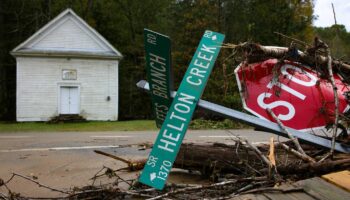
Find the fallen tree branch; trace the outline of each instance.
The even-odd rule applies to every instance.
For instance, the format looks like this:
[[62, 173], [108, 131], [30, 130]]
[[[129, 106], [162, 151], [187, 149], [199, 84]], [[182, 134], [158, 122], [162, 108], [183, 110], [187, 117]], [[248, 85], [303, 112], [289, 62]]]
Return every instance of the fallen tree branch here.
[[[62, 190], [56, 189], [46, 185], [42, 184], [39, 182], [33, 179], [23, 175], [16, 173], [12, 173], [13, 177], [16, 176], [17, 176], [30, 181], [36, 184], [40, 187], [42, 187], [50, 190], [53, 191], [65, 194], [71, 194], [68, 192], [66, 192]], [[9, 179], [12, 180], [12, 177]]]
[[[251, 144], [247, 139], [240, 137], [239, 137], [235, 135], [231, 135], [236, 138], [240, 141], [242, 141], [250, 148], [261, 158], [263, 162], [265, 162], [267, 166], [271, 167], [272, 165], [272, 164], [268, 158], [263, 154], [262, 153], [256, 146]], [[230, 130], [229, 132], [231, 133]]]
[[209, 185], [208, 185], [193, 187], [184, 188], [172, 191], [152, 198], [147, 199], [149, 200], [153, 200], [162, 199], [169, 196], [180, 193], [185, 192], [197, 190], [202, 190], [211, 188], [220, 187], [226, 185], [233, 184], [237, 182], [236, 180], [232, 181], [226, 181]]
[[323, 45], [326, 49], [328, 61], [327, 65], [329, 76], [330, 81], [333, 89], [335, 106], [335, 118], [333, 126], [333, 130], [331, 146], [330, 155], [333, 156], [335, 147], [335, 141], [337, 133], [338, 124], [339, 116], [339, 99], [335, 82], [333, 74], [332, 65], [332, 59], [329, 46], [321, 41], [318, 42], [322, 42]]
[[316, 162], [315, 159], [311, 158], [310, 156], [306, 156], [295, 150], [287, 145], [283, 143], [281, 143], [281, 147], [287, 151], [291, 153], [295, 156], [305, 161], [310, 163], [314, 163]]
[[232, 196], [232, 197], [238, 194], [240, 194], [245, 191], [249, 190], [255, 186], [258, 185], [262, 185], [270, 183], [267, 181], [263, 181], [261, 182], [255, 182], [245, 186], [245, 187], [238, 189]]
[[240, 195], [246, 194], [263, 193], [261, 192], [265, 193], [278, 192], [285, 193], [298, 192], [302, 192], [305, 190], [302, 188], [293, 188], [287, 189], [271, 187], [266, 187], [262, 188], [259, 188], [250, 190], [240, 193]]
[[307, 156], [304, 151], [300, 145], [300, 144], [297, 138], [296, 138], [291, 134], [289, 132], [283, 124], [273, 112], [270, 108], [266, 108], [266, 109], [270, 115], [277, 123], [284, 133], [288, 135], [288, 136], [297, 148], [298, 152], [299, 152], [305, 156]]
[[272, 166], [272, 163], [267, 159], [265, 155], [263, 155], [261, 151], [255, 146], [250, 143], [247, 139], [243, 139], [248, 146], [252, 149], [253, 149], [256, 154], [260, 157], [261, 157], [264, 162], [269, 166]]
[[[190, 170], [200, 171], [203, 175], [210, 176], [214, 173], [230, 173], [234, 175], [240, 174], [244, 174], [244, 176], [255, 176], [258, 174], [264, 173], [268, 174], [268, 168], [265, 166], [271, 166], [267, 163], [271, 162], [264, 155], [268, 153], [269, 145], [261, 145], [257, 147], [251, 144], [245, 143], [245, 145], [240, 145], [239, 139], [235, 145], [229, 145], [217, 143], [211, 144], [198, 144], [184, 143], [182, 144], [173, 166], [175, 168]], [[310, 166], [309, 163], [316, 163], [308, 157], [306, 157], [282, 143], [277, 143], [275, 146], [275, 151], [276, 161], [280, 161], [276, 164], [279, 174], [282, 169], [284, 175], [290, 174], [294, 174], [296, 169], [299, 169], [303, 173], [308, 172], [305, 167]], [[318, 149], [309, 145], [302, 144], [303, 149], [309, 153], [318, 151]], [[334, 168], [344, 169], [347, 167], [346, 163], [333, 163]], [[345, 154], [343, 157], [335, 158], [339, 160], [349, 159], [349, 155]], [[332, 171], [322, 169], [318, 170], [317, 166], [322, 167], [322, 165], [315, 165], [315, 171]], [[257, 149], [263, 157], [267, 160], [263, 161], [261, 156], [253, 149]], [[308, 162], [306, 163], [300, 164], [300, 160]], [[292, 144], [290, 140], [286, 143]], [[144, 163], [139, 163], [144, 165], [146, 161], [145, 159]], [[287, 149], [288, 154], [285, 155]], [[299, 168], [303, 166], [304, 168]]]
[[330, 160], [327, 160], [323, 162], [310, 163], [306, 163], [298, 165], [294, 165], [280, 166], [278, 168], [280, 174], [291, 174], [291, 173], [295, 174], [299, 174], [307, 177], [307, 174], [319, 175], [331, 172], [335, 170], [348, 169], [350, 166], [350, 158], [339, 160], [334, 161]]
[[133, 161], [127, 160], [123, 158], [107, 153], [99, 150], [94, 150], [95, 153], [109, 157], [120, 161], [127, 164], [128, 166], [127, 170], [128, 169], [130, 171], [137, 171], [143, 169], [143, 168], [145, 164], [146, 160]]
[[[224, 48], [232, 48], [245, 53], [247, 56], [247, 62], [252, 63], [259, 62], [270, 58], [274, 58], [279, 59], [284, 57], [288, 52], [288, 47], [278, 47], [264, 46], [254, 43], [246, 42], [238, 45], [232, 44], [226, 44]], [[312, 67], [316, 66], [318, 64], [326, 68], [328, 61], [327, 57], [320, 55], [314, 55], [314, 49], [309, 49], [305, 52], [298, 51], [298, 54], [294, 61], [307, 64]], [[339, 66], [340, 69], [350, 72], [350, 64], [344, 63], [337, 60], [332, 60], [332, 66]]]
[[98, 150], [94, 150], [95, 153], [109, 157], [120, 161], [125, 163], [129, 165], [130, 164], [132, 163], [130, 161], [120, 157], [114, 156], [116, 155], [109, 154], [105, 152]]

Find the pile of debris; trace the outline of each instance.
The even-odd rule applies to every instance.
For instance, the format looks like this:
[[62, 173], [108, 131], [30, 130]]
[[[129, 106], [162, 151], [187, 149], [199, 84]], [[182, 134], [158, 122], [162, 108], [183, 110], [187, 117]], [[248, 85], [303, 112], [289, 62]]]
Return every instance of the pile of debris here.
[[51, 118], [47, 123], [52, 124], [62, 123], [79, 122], [86, 122], [86, 120], [83, 116], [76, 114], [58, 114], [60, 115]]
[[[262, 116], [254, 110], [253, 114], [257, 115], [277, 123], [285, 133], [287, 131], [285, 125], [279, 119], [286, 119], [287, 127], [305, 131], [317, 135], [313, 130], [322, 128], [323, 137], [331, 140], [332, 144], [329, 156], [334, 152], [335, 144], [337, 140], [342, 144], [349, 144], [348, 130], [350, 122], [349, 107], [350, 100], [349, 96], [350, 72], [350, 64], [346, 62], [332, 58], [328, 45], [316, 37], [313, 44], [311, 45], [299, 40], [277, 33], [292, 40], [289, 47], [270, 47], [248, 42], [237, 45], [227, 44], [226, 47], [234, 50], [233, 56], [241, 58], [241, 66], [235, 70], [237, 80], [242, 79], [239, 84], [241, 96], [243, 101], [250, 98], [252, 90], [259, 90], [252, 87], [250, 91], [245, 80], [254, 79], [261, 84], [263, 78], [268, 79], [264, 95], [260, 95], [254, 102], [258, 104], [264, 111], [266, 115]], [[291, 116], [276, 117], [274, 112], [270, 109], [278, 107], [276, 106], [291, 108], [293, 115], [295, 114], [293, 104], [300, 104], [298, 112], [300, 113], [298, 117], [305, 119], [303, 123], [301, 118], [297, 122], [305, 125], [298, 126], [295, 120], [289, 120]], [[264, 99], [274, 98], [275, 102], [269, 103], [264, 103]], [[297, 83], [293, 89], [290, 85], [293, 82]], [[313, 107], [314, 110], [308, 112], [309, 107]], [[286, 95], [283, 99], [282, 89]], [[303, 94], [297, 90], [301, 90], [307, 94]], [[300, 111], [300, 108], [304, 108], [305, 112]], [[331, 136], [324, 132], [331, 132]], [[285, 100], [286, 103], [282, 102], [277, 100]], [[297, 101], [293, 99], [300, 99], [303, 101]], [[308, 102], [304, 99], [309, 97]], [[246, 109], [246, 102], [243, 103]], [[287, 133], [291, 140], [290, 134]], [[315, 116], [308, 116], [311, 114]]]
[[[111, 169], [104, 166], [92, 179], [92, 185], [67, 191], [58, 190], [44, 185], [31, 178], [15, 173], [8, 181], [0, 180], [0, 186], [7, 189], [8, 195], [0, 194], [0, 199], [27, 199], [6, 186], [16, 176], [29, 180], [41, 187], [62, 193], [61, 199], [165, 199], [230, 199], [241, 194], [258, 193], [264, 191], [289, 192], [277, 186], [287, 182], [292, 182], [313, 177], [340, 170], [350, 170], [350, 154], [336, 152], [335, 144], [349, 145], [350, 141], [347, 131], [350, 123], [350, 112], [340, 113], [338, 90], [335, 83], [334, 74], [341, 77], [341, 81], [347, 86], [350, 82], [350, 64], [331, 58], [328, 46], [316, 37], [313, 46], [294, 39], [289, 48], [273, 47], [267, 47], [252, 43], [245, 43], [237, 45], [228, 44], [224, 47], [234, 49], [234, 57], [241, 59], [243, 68], [251, 68], [253, 63], [265, 61], [272, 58], [276, 60], [273, 68], [279, 68], [286, 63], [292, 62], [307, 65], [316, 73], [319, 78], [331, 84], [334, 95], [332, 112], [327, 110], [323, 111], [329, 118], [326, 128], [332, 134], [317, 137], [331, 141], [330, 150], [314, 145], [304, 143], [294, 136], [273, 111], [267, 107], [265, 111], [269, 114], [269, 118], [278, 124], [281, 130], [290, 140], [286, 142], [275, 141], [272, 137], [269, 144], [253, 145], [247, 140], [238, 136], [232, 135], [232, 145], [222, 144], [182, 144], [181, 148], [173, 165], [173, 167], [186, 170], [190, 173], [199, 173], [211, 182], [206, 184], [169, 184], [161, 191], [148, 187], [135, 180], [125, 180], [118, 175], [118, 171], [125, 170], [133, 172], [143, 169], [147, 160], [132, 161], [100, 151], [95, 152], [123, 162], [128, 166], [121, 169]], [[107, 176], [113, 181], [106, 184], [96, 184], [96, 180]], [[280, 79], [280, 70], [273, 70], [275, 85]], [[296, 46], [303, 46], [305, 50], [300, 52]], [[349, 93], [344, 93], [345, 98], [350, 102]], [[242, 88], [241, 93], [247, 92]], [[276, 91], [275, 95], [279, 95]]]
[[[200, 199], [204, 198], [221, 199], [228, 199], [243, 194], [265, 192], [270, 190], [283, 193], [288, 191], [277, 186], [287, 182], [293, 182], [339, 170], [350, 169], [350, 154], [334, 153], [332, 159], [325, 160], [320, 162], [328, 152], [327, 150], [310, 145], [304, 144], [300, 144], [300, 148], [312, 159], [304, 159], [290, 149], [297, 149], [293, 141], [281, 142], [277, 142], [271, 139], [270, 144], [262, 144], [255, 146], [245, 139], [236, 136], [232, 136], [232, 140], [235, 144], [229, 145], [220, 143], [208, 144], [182, 144], [180, 151], [174, 164], [174, 168], [188, 170], [188, 173], [199, 173], [211, 181], [206, 184], [167, 184], [165, 188], [161, 191], [156, 190], [140, 183], [136, 179], [127, 180], [123, 179], [118, 173], [123, 170], [134, 172], [142, 169], [147, 160], [130, 161], [117, 156], [100, 151], [95, 152], [123, 162], [127, 165], [124, 169], [112, 169], [104, 167], [93, 176], [91, 185], [80, 188], [75, 188], [69, 191], [65, 191], [47, 186], [40, 183], [35, 179], [18, 174], [14, 174], [8, 181], [0, 180], [0, 187], [5, 187], [8, 191], [8, 195], [0, 194], [0, 199], [34, 199], [24, 197], [7, 187], [7, 185], [14, 177], [18, 177], [26, 179], [41, 187], [57, 192], [61, 193], [60, 199], [179, 199]], [[102, 184], [98, 180], [106, 177], [110, 177], [108, 183]]]

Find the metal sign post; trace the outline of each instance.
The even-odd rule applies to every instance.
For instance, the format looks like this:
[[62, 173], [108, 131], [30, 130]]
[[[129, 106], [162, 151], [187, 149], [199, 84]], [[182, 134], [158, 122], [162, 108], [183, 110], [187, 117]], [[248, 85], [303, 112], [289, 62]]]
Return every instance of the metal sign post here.
[[152, 106], [156, 119], [156, 124], [159, 129], [161, 127], [168, 111], [172, 101], [170, 94], [173, 89], [173, 85], [171, 63], [171, 42], [169, 37], [153, 31], [144, 28], [144, 38], [146, 62], [147, 76], [150, 86], [151, 95], [152, 99]]
[[140, 177], [138, 181], [157, 189], [163, 189], [164, 186], [181, 145], [196, 106], [203, 92], [221, 47], [224, 37], [222, 34], [206, 30], [187, 70], [182, 82], [167, 114], [164, 122], [155, 143]]
[[[198, 107], [222, 116], [247, 124], [265, 131], [269, 132], [288, 138], [288, 135], [280, 128], [278, 124], [244, 113], [213, 103], [203, 100], [199, 100]], [[299, 131], [291, 128], [287, 128], [288, 132], [289, 132], [295, 137], [303, 141], [323, 147], [327, 148], [331, 148], [331, 141], [325, 138], [320, 137], [312, 134]], [[350, 145], [346, 144], [343, 144], [336, 142], [335, 146], [335, 150], [345, 153], [350, 153]], [[146, 81], [142, 80], [137, 83], [137, 87], [145, 90], [149, 90], [149, 85]], [[172, 92], [172, 97], [175, 97], [176, 92]]]

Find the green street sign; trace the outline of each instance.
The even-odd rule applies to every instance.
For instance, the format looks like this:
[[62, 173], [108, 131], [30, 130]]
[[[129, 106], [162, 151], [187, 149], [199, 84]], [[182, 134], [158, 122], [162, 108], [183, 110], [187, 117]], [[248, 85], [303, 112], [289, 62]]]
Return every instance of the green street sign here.
[[172, 72], [171, 65], [171, 42], [169, 37], [147, 29], [144, 29], [144, 38], [146, 57], [146, 62], [147, 76], [150, 86], [150, 90], [152, 101], [152, 106], [156, 119], [156, 124], [159, 129], [161, 127], [171, 104], [172, 100], [170, 94], [173, 88]]
[[173, 164], [175, 160], [188, 127], [197, 104], [203, 92], [221, 47], [224, 37], [222, 34], [206, 30], [195, 53], [182, 81], [175, 97], [167, 114], [158, 136], [141, 175], [139, 179], [140, 182], [155, 188], [158, 189], [163, 189]]

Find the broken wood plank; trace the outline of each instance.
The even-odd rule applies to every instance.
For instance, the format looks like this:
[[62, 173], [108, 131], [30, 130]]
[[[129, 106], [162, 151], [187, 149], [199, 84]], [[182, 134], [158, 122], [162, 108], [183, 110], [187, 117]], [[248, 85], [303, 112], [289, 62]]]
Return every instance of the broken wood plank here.
[[297, 192], [295, 193], [290, 193], [286, 194], [282, 193], [264, 193], [265, 196], [272, 200], [318, 200], [314, 198], [305, 193], [301, 192]]
[[[315, 198], [311, 196], [304, 192], [303, 188], [300, 188], [293, 185], [292, 184], [284, 183], [284, 184], [268, 189], [269, 188], [265, 188], [265, 190], [261, 190], [261, 193], [257, 193], [263, 195], [269, 199], [274, 200], [280, 200], [278, 199], [285, 200], [301, 200], [299, 199], [308, 200], [316, 200]], [[252, 200], [255, 200], [253, 197]], [[256, 191], [258, 190], [260, 189], [256, 189]], [[246, 191], [249, 192], [251, 191]]]
[[334, 185], [329, 183], [318, 177], [308, 179], [297, 182], [293, 184], [298, 187], [302, 187], [305, 191], [307, 193], [311, 196], [312, 196], [320, 200], [343, 200], [350, 199], [350, 193], [349, 193], [342, 189]]
[[291, 197], [292, 199], [299, 200], [316, 200], [315, 198], [311, 196], [304, 192], [293, 192], [291, 193], [285, 194]]
[[345, 170], [343, 171], [327, 174], [322, 176], [323, 179], [333, 184], [346, 190], [350, 192], [350, 172], [349, 170]]
[[245, 195], [241, 195], [234, 197], [231, 199], [229, 200], [269, 200], [268, 198], [261, 194], [243, 194]]

